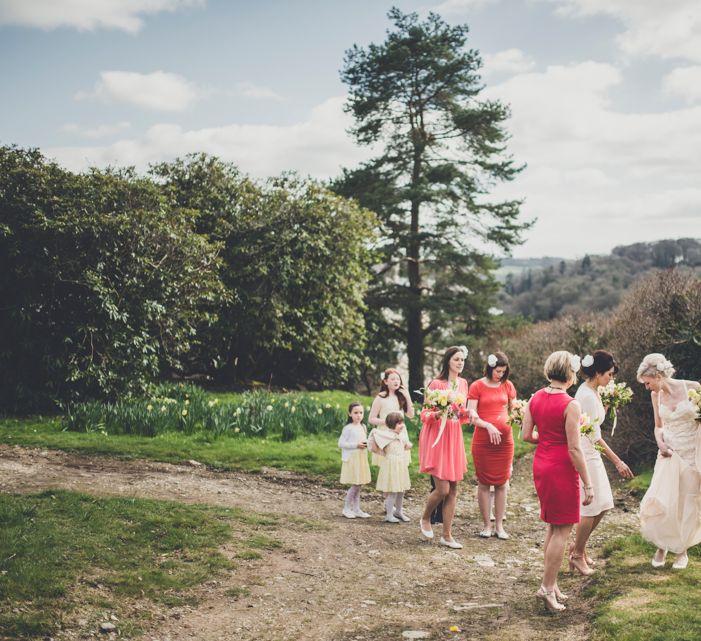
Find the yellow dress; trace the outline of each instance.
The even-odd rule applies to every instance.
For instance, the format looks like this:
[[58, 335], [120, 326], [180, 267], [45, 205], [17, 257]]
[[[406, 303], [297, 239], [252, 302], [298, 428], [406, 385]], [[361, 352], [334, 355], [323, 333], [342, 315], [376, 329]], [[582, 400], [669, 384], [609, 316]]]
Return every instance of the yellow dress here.
[[407, 461], [405, 445], [408, 441], [403, 436], [385, 428], [386, 429], [376, 429], [371, 432], [371, 436], [384, 452], [384, 460], [379, 469], [376, 487], [379, 491], [390, 493], [406, 492], [411, 486]]
[[361, 449], [357, 447], [358, 442], [363, 441], [367, 441], [367, 434], [365, 426], [362, 424], [357, 425], [349, 424], [344, 427], [338, 444], [342, 451], [342, 467], [341, 471], [340, 482], [344, 484], [355, 485], [362, 485], [370, 483], [371, 479], [371, 475], [368, 460], [367, 449]]

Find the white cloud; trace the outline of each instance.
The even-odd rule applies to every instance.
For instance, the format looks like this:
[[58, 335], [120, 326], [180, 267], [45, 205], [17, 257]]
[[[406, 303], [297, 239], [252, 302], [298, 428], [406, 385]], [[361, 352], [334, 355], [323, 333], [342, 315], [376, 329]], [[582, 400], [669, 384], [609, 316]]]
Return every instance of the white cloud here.
[[82, 127], [74, 123], [67, 123], [60, 129], [64, 132], [78, 135], [87, 138], [95, 139], [112, 136], [124, 131], [130, 127], [130, 122], [122, 121], [117, 123], [101, 125], [94, 127]]
[[512, 48], [496, 52], [493, 54], [486, 53], [482, 55], [483, 61], [482, 75], [486, 76], [499, 73], [516, 74], [527, 72], [535, 68], [535, 61], [526, 55], [522, 50], [516, 48]]
[[633, 57], [641, 58], [655, 56], [666, 59], [678, 58], [701, 62], [701, 15], [698, 0], [540, 0], [558, 5], [558, 14], [578, 17], [598, 15], [608, 15], [623, 23], [625, 31], [617, 37], [617, 43], [623, 52]]
[[666, 94], [674, 96], [679, 96], [686, 100], [688, 103], [701, 102], [701, 66], [679, 67], [668, 74], [663, 80], [663, 89]]
[[138, 32], [143, 25], [142, 15], [177, 10], [184, 7], [205, 5], [205, 0], [0, 0], [0, 25], [5, 24], [50, 30], [62, 27], [73, 28], [84, 31], [93, 31], [101, 28], [122, 30], [132, 33]]
[[609, 251], [613, 245], [671, 237], [695, 235], [701, 213], [701, 189], [697, 188], [701, 164], [701, 106], [697, 105], [664, 113], [624, 113], [612, 109], [608, 94], [622, 82], [621, 72], [612, 65], [590, 62], [567, 66], [550, 66], [544, 72], [521, 74], [486, 89], [486, 95], [509, 103], [513, 112], [507, 126], [512, 136], [509, 149], [516, 161], [527, 163], [527, 168], [514, 182], [500, 187], [495, 194], [501, 197], [525, 197], [524, 218], [539, 218], [524, 246], [516, 250], [516, 255], [579, 255]]
[[97, 98], [109, 102], [122, 102], [151, 110], [173, 112], [182, 111], [188, 108], [198, 97], [198, 89], [184, 78], [178, 75], [161, 71], [157, 71], [150, 73], [143, 73], [120, 71], [106, 71], [100, 73], [100, 79], [92, 92], [79, 92], [74, 96], [78, 100]]
[[290, 126], [250, 125], [233, 124], [212, 128], [185, 130], [176, 124], [158, 124], [149, 128], [143, 137], [120, 140], [107, 146], [47, 148], [44, 152], [71, 170], [80, 171], [92, 166], [103, 167], [109, 165], [133, 165], [143, 170], [149, 163], [172, 159], [190, 152], [206, 152], [237, 164], [243, 172], [260, 178], [276, 175], [287, 170], [294, 170], [320, 178], [338, 175], [342, 166], [354, 166], [368, 157], [368, 151], [357, 147], [345, 132], [351, 124], [351, 117], [343, 111], [344, 97], [330, 98], [314, 108], [307, 120]]
[[256, 99], [270, 99], [278, 101], [282, 101], [282, 97], [273, 90], [267, 87], [260, 86], [249, 82], [237, 83], [236, 87], [237, 93], [245, 97]]
[[458, 15], [465, 14], [474, 9], [479, 9], [488, 5], [497, 3], [501, 0], [445, 0], [438, 5], [432, 8], [431, 10], [441, 15]]

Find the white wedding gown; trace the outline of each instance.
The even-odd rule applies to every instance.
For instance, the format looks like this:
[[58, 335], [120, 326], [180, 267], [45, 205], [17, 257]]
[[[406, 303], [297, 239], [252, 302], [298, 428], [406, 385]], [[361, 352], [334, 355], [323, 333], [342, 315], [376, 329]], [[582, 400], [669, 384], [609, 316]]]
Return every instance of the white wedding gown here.
[[696, 413], [690, 400], [684, 400], [679, 403], [673, 412], [660, 403], [657, 408], [662, 421], [664, 442], [674, 451], [671, 457], [664, 457], [658, 454], [650, 486], [641, 503], [640, 510], [641, 535], [658, 547], [678, 554], [701, 541], [701, 423], [695, 420]]

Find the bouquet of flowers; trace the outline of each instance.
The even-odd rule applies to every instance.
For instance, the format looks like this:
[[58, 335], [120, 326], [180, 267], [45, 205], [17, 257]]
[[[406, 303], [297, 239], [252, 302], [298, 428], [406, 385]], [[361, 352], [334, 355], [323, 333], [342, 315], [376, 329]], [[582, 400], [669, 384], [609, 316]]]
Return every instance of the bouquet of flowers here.
[[595, 421], [585, 413], [582, 413], [580, 417], [580, 434], [588, 438], [596, 450], [603, 453], [604, 448], [600, 445], [592, 440], [595, 433]]
[[688, 397], [694, 407], [696, 414], [696, 420], [701, 422], [701, 391], [694, 389], [690, 389], [688, 392]]
[[617, 422], [617, 408], [625, 406], [632, 400], [633, 392], [625, 383], [620, 383], [616, 384], [612, 379], [606, 386], [599, 386], [598, 389], [599, 396], [604, 406], [607, 407], [613, 418], [613, 424], [611, 434], [613, 437]]
[[424, 390], [424, 396], [423, 409], [438, 413], [441, 418], [441, 422], [438, 434], [432, 446], [435, 447], [442, 435], [448, 419], [455, 419], [459, 418], [466, 401], [465, 396], [453, 388], [448, 390]]
[[528, 401], [520, 399], [514, 399], [511, 403], [508, 418], [508, 424], [513, 428], [518, 428], [520, 433], [522, 427], [525, 410]]

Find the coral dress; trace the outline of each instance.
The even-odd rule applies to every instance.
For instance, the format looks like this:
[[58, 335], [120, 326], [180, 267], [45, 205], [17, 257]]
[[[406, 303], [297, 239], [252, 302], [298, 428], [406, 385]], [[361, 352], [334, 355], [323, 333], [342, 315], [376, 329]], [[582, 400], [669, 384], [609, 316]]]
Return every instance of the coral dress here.
[[567, 407], [574, 399], [567, 394], [549, 393], [544, 390], [538, 390], [529, 402], [529, 409], [539, 434], [533, 465], [534, 484], [540, 501], [541, 509], [540, 517], [544, 522], [557, 525], [578, 523], [580, 519], [580, 498], [579, 475], [570, 459], [565, 426], [565, 412]]
[[[584, 517], [594, 517], [614, 507], [613, 496], [609, 479], [600, 452], [593, 446], [601, 437], [601, 425], [605, 418], [605, 411], [599, 395], [585, 383], [578, 388], [574, 398], [579, 401], [582, 408], [582, 412], [587, 414], [594, 422], [594, 429], [592, 435], [580, 435], [580, 444], [586, 463], [594, 495], [592, 502], [588, 505], [580, 505], [580, 515]], [[581, 485], [580, 504], [584, 499], [583, 483]]]
[[517, 398], [514, 385], [508, 380], [495, 387], [488, 385], [481, 379], [470, 385], [469, 400], [477, 400], [477, 411], [480, 418], [492, 424], [500, 431], [502, 439], [499, 444], [492, 444], [486, 429], [476, 427], [474, 432], [471, 449], [476, 473], [481, 484], [500, 486], [506, 483], [510, 476], [514, 452], [513, 432], [508, 422], [508, 408], [510, 400]]
[[696, 413], [690, 400], [683, 400], [672, 411], [660, 402], [658, 406], [659, 417], [662, 421], [664, 442], [674, 451], [671, 457], [658, 456], [650, 485], [640, 505], [641, 536], [661, 548], [678, 554], [701, 541], [701, 423], [695, 420]]
[[[419, 472], [427, 473], [439, 479], [453, 482], [462, 480], [467, 470], [467, 462], [461, 425], [468, 422], [467, 418], [447, 420], [440, 440], [434, 445], [440, 429], [441, 418], [429, 418], [430, 410], [423, 410], [421, 414], [422, 426], [419, 437]], [[434, 379], [427, 388], [431, 390], [447, 390], [452, 388], [448, 380]], [[458, 377], [456, 391], [461, 394], [467, 399], [468, 393], [468, 385], [466, 380]]]

